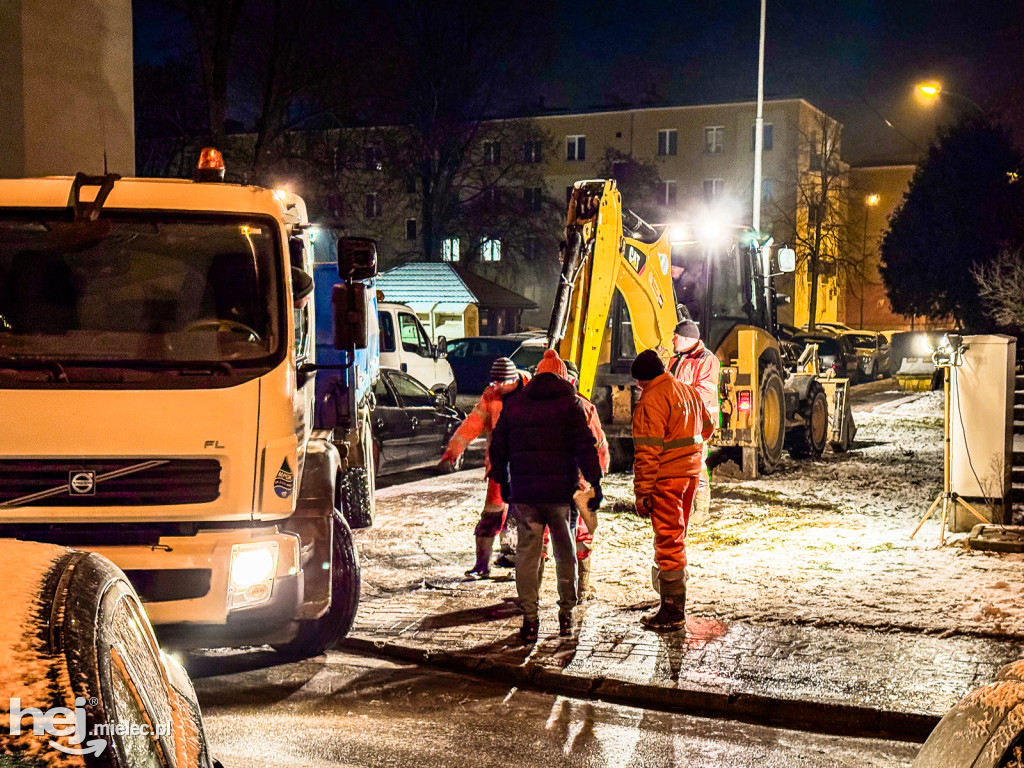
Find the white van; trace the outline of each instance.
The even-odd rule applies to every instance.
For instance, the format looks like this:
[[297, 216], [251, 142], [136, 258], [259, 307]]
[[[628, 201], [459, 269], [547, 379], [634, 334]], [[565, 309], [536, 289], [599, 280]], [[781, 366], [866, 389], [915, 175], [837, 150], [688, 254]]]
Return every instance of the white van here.
[[436, 394], [444, 394], [448, 404], [454, 406], [457, 390], [452, 368], [445, 358], [447, 343], [445, 337], [439, 337], [436, 345], [431, 343], [427, 334], [413, 309], [403, 304], [382, 302], [378, 304], [380, 355], [380, 367], [397, 369], [410, 375]]

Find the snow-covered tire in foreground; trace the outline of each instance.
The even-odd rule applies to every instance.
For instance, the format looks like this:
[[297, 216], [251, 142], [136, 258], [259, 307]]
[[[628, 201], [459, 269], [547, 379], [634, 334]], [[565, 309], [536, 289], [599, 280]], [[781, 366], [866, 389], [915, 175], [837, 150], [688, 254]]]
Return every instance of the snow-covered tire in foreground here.
[[761, 474], [771, 474], [777, 469], [780, 462], [785, 440], [785, 404], [783, 382], [778, 369], [774, 364], [768, 363], [761, 369], [759, 399], [760, 409], [757, 426], [757, 453], [758, 469]]
[[820, 457], [825, 449], [829, 428], [827, 396], [819, 383], [813, 382], [808, 392], [808, 400], [801, 406], [800, 413], [805, 423], [789, 430], [786, 434], [786, 448], [793, 458], [803, 459]]
[[354, 467], [339, 475], [338, 482], [338, 500], [345, 519], [351, 529], [361, 529], [371, 527], [373, 522], [374, 498], [370, 472], [365, 467]]
[[305, 658], [319, 655], [333, 646], [349, 632], [355, 620], [361, 588], [361, 578], [358, 556], [350, 528], [338, 510], [333, 511], [332, 559], [331, 568], [332, 589], [331, 604], [327, 613], [318, 619], [301, 622], [298, 634], [292, 641], [274, 647], [288, 657]]

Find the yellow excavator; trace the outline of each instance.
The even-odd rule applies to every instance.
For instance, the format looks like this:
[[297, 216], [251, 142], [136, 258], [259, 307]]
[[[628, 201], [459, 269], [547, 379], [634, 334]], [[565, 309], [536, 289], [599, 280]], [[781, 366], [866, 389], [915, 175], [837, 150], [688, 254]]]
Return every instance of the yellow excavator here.
[[732, 458], [747, 478], [771, 473], [779, 466], [784, 448], [795, 458], [819, 457], [828, 443], [837, 453], [849, 448], [855, 429], [848, 399], [848, 380], [820, 375], [814, 345], [787, 367], [776, 332], [778, 295], [775, 290], [773, 268], [780, 273], [794, 271], [795, 254], [790, 250], [759, 243], [753, 230], [740, 228], [711, 231], [696, 239], [683, 227], [651, 225], [623, 206], [615, 180], [576, 181], [569, 202], [561, 274], [547, 334], [548, 345], [579, 370], [579, 391], [594, 402], [613, 448], [613, 459], [621, 465], [632, 453], [631, 416], [640, 393], [628, 371], [637, 352], [656, 348], [666, 360], [671, 354], [671, 337], [684, 307], [699, 325], [705, 344], [721, 360], [721, 420], [712, 444], [712, 465]]

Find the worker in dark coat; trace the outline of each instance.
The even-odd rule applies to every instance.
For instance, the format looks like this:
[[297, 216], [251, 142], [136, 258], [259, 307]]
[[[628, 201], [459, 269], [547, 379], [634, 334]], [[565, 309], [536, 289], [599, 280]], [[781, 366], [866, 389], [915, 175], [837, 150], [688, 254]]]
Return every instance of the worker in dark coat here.
[[571, 515], [580, 472], [596, 493], [588, 504], [595, 510], [603, 498], [600, 485], [602, 475], [595, 438], [588, 424], [586, 414], [571, 383], [555, 373], [543, 372], [536, 375], [516, 396], [506, 401], [492, 436], [490, 449], [491, 479], [499, 485], [504, 499], [515, 507], [518, 524], [518, 546], [516, 558], [516, 580], [520, 606], [524, 615], [520, 636], [526, 642], [536, 642], [539, 629], [538, 607], [539, 571], [545, 525], [550, 531], [557, 572], [560, 635], [571, 636], [574, 625], [573, 610], [577, 604], [577, 568]]

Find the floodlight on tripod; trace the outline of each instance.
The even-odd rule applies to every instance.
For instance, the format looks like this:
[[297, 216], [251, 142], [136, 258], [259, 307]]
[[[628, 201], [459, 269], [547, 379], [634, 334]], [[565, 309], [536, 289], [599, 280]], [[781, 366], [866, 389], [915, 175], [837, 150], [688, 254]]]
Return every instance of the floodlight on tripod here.
[[969, 347], [960, 334], [946, 334], [932, 354], [932, 360], [936, 367], [943, 370], [944, 392], [944, 420], [943, 449], [944, 469], [943, 490], [934, 500], [910, 537], [912, 539], [931, 515], [941, 502], [940, 535], [940, 545], [944, 544], [947, 516], [958, 503], [984, 523], [990, 522], [958, 494], [952, 490], [951, 465], [951, 378], [952, 372], [963, 364], [964, 353]]

